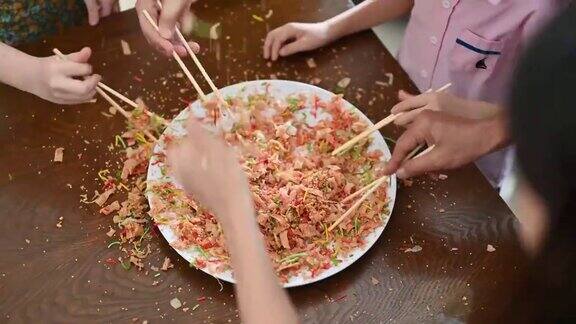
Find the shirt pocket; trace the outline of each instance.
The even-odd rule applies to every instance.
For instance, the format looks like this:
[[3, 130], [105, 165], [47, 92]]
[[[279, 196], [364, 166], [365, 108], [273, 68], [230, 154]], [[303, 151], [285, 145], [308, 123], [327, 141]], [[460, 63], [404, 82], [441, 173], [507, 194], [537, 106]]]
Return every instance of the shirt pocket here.
[[463, 82], [467, 83], [478, 79], [478, 81], [487, 80], [493, 72], [502, 54], [504, 43], [502, 40], [488, 40], [468, 30], [464, 30], [456, 40], [450, 54], [450, 73], [454, 82]]

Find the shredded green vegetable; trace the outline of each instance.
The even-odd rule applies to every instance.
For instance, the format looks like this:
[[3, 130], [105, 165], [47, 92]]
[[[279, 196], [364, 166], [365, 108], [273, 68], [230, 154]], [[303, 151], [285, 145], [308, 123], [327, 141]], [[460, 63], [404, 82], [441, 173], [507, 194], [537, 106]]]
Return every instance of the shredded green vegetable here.
[[107, 179], [106, 175], [109, 175], [110, 173], [111, 172], [107, 169], [103, 169], [105, 170], [101, 170], [98, 172], [98, 176], [101, 180], [106, 181]]
[[111, 247], [116, 245], [120, 245], [122, 243], [119, 241], [113, 241], [115, 242], [111, 242], [108, 246], [107, 248], [111, 248]]
[[145, 138], [141, 133], [136, 133], [135, 136], [135, 138], [139, 143], [144, 144], [148, 143], [148, 142]]
[[202, 257], [207, 258], [211, 257], [211, 255], [205, 251], [202, 247], [198, 246], [195, 247], [196, 250]]
[[123, 268], [128, 271], [128, 269], [129, 271], [131, 267], [131, 263], [129, 261], [126, 265], [123, 260], [121, 263], [120, 263]]
[[291, 97], [286, 100], [289, 106], [289, 110], [292, 112], [298, 111], [300, 103], [300, 99], [293, 97]]
[[124, 140], [120, 135], [116, 135], [115, 138], [115, 144], [118, 148], [120, 145], [124, 148], [128, 147], [127, 146]]
[[331, 261], [334, 266], [337, 266], [343, 261], [335, 257], [333, 257], [332, 256]]
[[308, 254], [304, 252], [299, 252], [301, 253], [297, 253], [289, 255], [279, 261], [279, 263], [284, 264], [288, 264], [293, 263], [297, 261], [301, 258], [307, 256]]
[[147, 227], [146, 227], [138, 242], [138, 245], [140, 245], [144, 237], [146, 236], [150, 229], [150, 226], [149, 226]]

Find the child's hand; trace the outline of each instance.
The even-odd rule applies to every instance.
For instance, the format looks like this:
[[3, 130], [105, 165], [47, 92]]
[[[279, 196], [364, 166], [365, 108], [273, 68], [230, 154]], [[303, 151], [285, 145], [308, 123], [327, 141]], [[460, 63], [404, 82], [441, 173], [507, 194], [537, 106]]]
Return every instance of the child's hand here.
[[277, 60], [279, 56], [287, 56], [296, 53], [315, 49], [327, 44], [333, 40], [333, 36], [331, 35], [329, 25], [325, 22], [319, 23], [289, 23], [273, 30], [267, 35], [263, 49], [263, 55], [265, 59]]
[[[196, 0], [166, 0], [162, 1], [162, 10], [157, 6], [157, 0], [138, 0], [136, 4], [136, 9], [142, 31], [149, 44], [153, 46], [159, 52], [171, 58], [174, 50], [179, 56], [187, 56], [187, 51], [175, 33], [175, 29], [179, 21], [184, 27], [192, 24], [194, 18], [190, 9], [192, 3], [196, 2]], [[159, 33], [150, 23], [143, 14], [143, 10], [146, 10], [159, 26]], [[188, 42], [193, 52], [198, 53], [200, 49], [199, 45], [195, 42]]]
[[227, 226], [234, 216], [240, 217], [242, 215], [253, 216], [253, 210], [251, 198], [245, 173], [241, 169], [234, 152], [224, 141], [211, 134], [206, 130], [193, 118], [189, 118], [187, 128], [188, 133], [186, 137], [169, 147], [167, 155], [169, 166], [174, 177], [183, 185], [184, 189], [203, 205], [212, 211]]
[[115, 9], [115, 6], [118, 0], [84, 0], [85, 4], [87, 8], [89, 24], [93, 26], [97, 25], [100, 19], [101, 18], [109, 16]]
[[91, 65], [87, 63], [91, 55], [91, 48], [84, 48], [80, 51], [67, 55], [69, 61], [64, 61], [55, 56], [39, 58], [35, 61], [34, 75], [28, 91], [46, 100], [60, 104], [76, 104], [85, 102], [91, 99], [95, 95], [97, 83], [102, 79], [98, 74], [92, 74], [92, 69]]
[[413, 122], [418, 114], [425, 110], [442, 111], [457, 116], [474, 119], [479, 119], [491, 117], [498, 113], [501, 109], [496, 105], [490, 104], [485, 102], [466, 100], [444, 92], [439, 93], [435, 92], [430, 92], [419, 95], [412, 95], [402, 90], [398, 93], [400, 102], [392, 108], [391, 113], [396, 114], [402, 112], [404, 113], [395, 119], [395, 125], [405, 126]]

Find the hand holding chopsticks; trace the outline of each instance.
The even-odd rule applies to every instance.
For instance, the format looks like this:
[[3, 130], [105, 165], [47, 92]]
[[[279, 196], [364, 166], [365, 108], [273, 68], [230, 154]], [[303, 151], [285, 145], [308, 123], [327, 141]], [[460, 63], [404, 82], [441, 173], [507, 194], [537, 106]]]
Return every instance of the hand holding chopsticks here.
[[[134, 104], [132, 106], [136, 108], [139, 106], [134, 102], [101, 82], [99, 82], [95, 90], [107, 101], [118, 111], [127, 119], [131, 119], [131, 114], [126, 111], [117, 103], [104, 91], [101, 89], [103, 88], [112, 93], [118, 97], [123, 99], [127, 103], [131, 102]], [[55, 48], [54, 47], [53, 51], [60, 59], [65, 61], [69, 59], [62, 53], [62, 52]], [[144, 130], [144, 134], [151, 140], [155, 142], [157, 138], [147, 130]], [[165, 123], [167, 122], [163, 119], [160, 119]], [[149, 112], [147, 112], [150, 114], [155, 115]]]
[[[108, 86], [102, 82], [98, 82], [97, 87], [97, 92], [101, 94], [102, 93], [102, 89], [107, 91], [118, 98], [134, 108], [138, 108], [139, 106], [137, 103], [123, 95], [117, 91]], [[155, 117], [159, 119], [163, 124], [167, 126], [168, 122], [163, 118], [147, 110], [144, 110], [147, 115], [151, 117]], [[58, 49], [54, 47], [53, 51], [59, 58], [63, 60], [67, 60], [67, 57]], [[123, 109], [120, 107], [119, 111], [122, 113]]]
[[[176, 27], [175, 30], [178, 37], [186, 49], [188, 53], [203, 76], [205, 78], [211, 89], [217, 96], [220, 100], [226, 103], [217, 87], [215, 85], [207, 73], [205, 69], [188, 43], [178, 27]], [[157, 4], [160, 9], [162, 9], [162, 4], [160, 0], [157, 0]]]
[[[182, 60], [179, 56], [174, 50], [172, 53], [173, 58], [176, 60], [180, 67], [193, 85], [198, 94], [201, 99], [201, 100], [205, 100], [206, 98], [205, 94], [200, 87]], [[159, 28], [157, 24], [151, 16], [148, 11], [144, 9], [143, 12], [144, 15], [150, 24], [159, 32]]]
[[[400, 113], [396, 114], [391, 114], [371, 127], [370, 127], [361, 133], [339, 147], [335, 149], [332, 153], [332, 155], [337, 155], [342, 153], [346, 151], [362, 140], [368, 137], [372, 132], [376, 131], [389, 124], [393, 122], [393, 121], [404, 113]], [[435, 92], [439, 93], [447, 89], [451, 86], [451, 82], [442, 87]]]
[[[180, 40], [193, 60], [195, 64], [200, 71], [203, 76], [206, 80], [214, 93], [226, 109], [227, 112], [230, 113], [227, 102], [224, 99], [220, 92], [211, 79], [193, 51], [184, 37], [178, 28], [176, 28], [176, 32]], [[177, 53], [173, 50], [172, 55], [173, 57], [178, 63], [186, 75], [193, 85], [195, 89], [198, 93], [201, 100], [204, 101], [206, 100], [206, 95], [200, 87], [182, 60]], [[154, 20], [147, 10], [143, 9], [143, 13], [145, 17], [152, 26], [159, 32], [159, 28]], [[158, 1], [158, 6], [162, 9], [162, 3]]]

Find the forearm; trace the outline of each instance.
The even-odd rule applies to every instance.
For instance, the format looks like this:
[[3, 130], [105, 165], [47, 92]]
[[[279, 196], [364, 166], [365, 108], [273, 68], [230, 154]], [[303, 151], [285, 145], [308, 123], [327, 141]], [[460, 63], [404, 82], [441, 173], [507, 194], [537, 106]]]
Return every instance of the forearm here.
[[36, 65], [36, 58], [0, 42], [0, 82], [28, 92], [30, 86], [33, 67]]
[[393, 19], [398, 18], [408, 13], [413, 6], [413, 0], [366, 0], [365, 2], [332, 18], [327, 21], [330, 26], [330, 32], [333, 38], [335, 39], [364, 30]]
[[239, 307], [243, 322], [250, 323], [298, 323], [298, 318], [287, 294], [279, 284], [277, 277], [273, 269], [260, 232], [254, 218], [252, 209], [248, 207], [237, 209], [229, 224], [223, 225], [232, 260], [235, 277], [237, 283], [236, 287]]
[[482, 101], [477, 101], [464, 99], [459, 97], [453, 97], [454, 102], [450, 103], [447, 107], [447, 112], [451, 114], [471, 119], [489, 119], [493, 118], [499, 114], [504, 108], [501, 106]]

